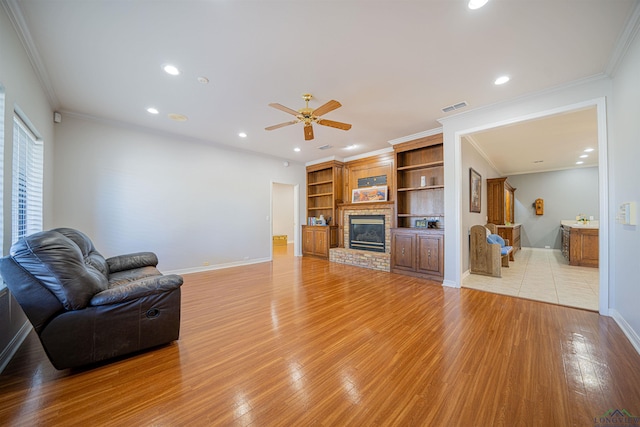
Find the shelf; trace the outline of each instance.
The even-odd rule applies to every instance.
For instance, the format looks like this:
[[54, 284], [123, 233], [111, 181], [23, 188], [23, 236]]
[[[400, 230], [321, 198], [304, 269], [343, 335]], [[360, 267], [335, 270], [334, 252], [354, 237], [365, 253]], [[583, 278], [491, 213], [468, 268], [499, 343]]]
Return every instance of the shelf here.
[[397, 167], [397, 171], [404, 171], [421, 169], [425, 169], [439, 167], [444, 166], [444, 162], [442, 161], [438, 161], [436, 162], [432, 162], [412, 165], [406, 166], [401, 166]]
[[332, 196], [333, 196], [333, 193], [329, 192], [330, 193], [323, 193], [313, 194], [309, 194], [306, 196], [310, 198], [313, 197]]
[[443, 217], [445, 213], [428, 213], [414, 214], [410, 213], [408, 214], [404, 214], [398, 213], [397, 216], [406, 218], [413, 217]]
[[435, 185], [433, 186], [416, 187], [398, 188], [397, 191], [399, 192], [408, 191], [429, 190], [444, 189], [444, 185]]
[[327, 181], [312, 182], [308, 182], [308, 186], [322, 185], [325, 184], [331, 184], [334, 182], [331, 180], [325, 180]]
[[320, 210], [333, 209], [333, 207], [331, 206], [326, 206], [324, 207], [308, 207], [307, 210], [309, 211], [316, 210]]

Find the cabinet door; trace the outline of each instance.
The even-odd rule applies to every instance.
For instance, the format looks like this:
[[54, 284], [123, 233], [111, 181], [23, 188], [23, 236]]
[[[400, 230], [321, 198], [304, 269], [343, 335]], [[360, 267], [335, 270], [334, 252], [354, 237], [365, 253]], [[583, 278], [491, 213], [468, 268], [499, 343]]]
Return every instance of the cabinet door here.
[[443, 272], [443, 266], [441, 262], [443, 247], [443, 236], [439, 235], [417, 235], [418, 251], [418, 262], [417, 271], [422, 273], [435, 274], [441, 275]]
[[415, 251], [415, 236], [411, 234], [394, 233], [392, 245], [393, 252], [393, 268], [405, 269], [414, 271], [416, 262]]
[[302, 239], [303, 237], [302, 248], [303, 254], [314, 254], [314, 229], [310, 228], [303, 227], [303, 234]]
[[328, 256], [328, 247], [327, 234], [325, 228], [319, 229], [314, 230], [314, 241], [313, 248], [314, 246], [313, 252], [315, 255], [322, 256]]

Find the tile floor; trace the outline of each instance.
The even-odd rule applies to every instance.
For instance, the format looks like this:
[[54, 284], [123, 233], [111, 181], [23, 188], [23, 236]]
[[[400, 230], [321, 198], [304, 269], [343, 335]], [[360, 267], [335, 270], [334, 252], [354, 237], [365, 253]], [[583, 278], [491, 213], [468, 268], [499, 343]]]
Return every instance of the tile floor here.
[[567, 306], [598, 311], [599, 287], [599, 269], [595, 268], [570, 266], [559, 250], [547, 249], [523, 248], [515, 254], [515, 261], [510, 262], [510, 268], [502, 268], [502, 278], [471, 274], [463, 279], [462, 287], [481, 290]]

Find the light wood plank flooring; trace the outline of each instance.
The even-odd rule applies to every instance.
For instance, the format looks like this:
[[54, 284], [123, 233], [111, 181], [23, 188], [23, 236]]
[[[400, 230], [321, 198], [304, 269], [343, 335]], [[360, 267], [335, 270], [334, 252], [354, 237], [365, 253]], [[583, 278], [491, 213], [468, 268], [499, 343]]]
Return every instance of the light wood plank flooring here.
[[559, 250], [523, 248], [515, 254], [515, 261], [510, 262], [510, 268], [503, 268], [501, 278], [472, 274], [463, 279], [462, 286], [469, 288], [546, 302], [595, 311], [599, 311], [599, 272], [598, 268], [571, 266]]
[[640, 415], [640, 358], [614, 321], [592, 312], [473, 290], [444, 288], [424, 280], [326, 262], [322, 260], [277, 255], [272, 262], [184, 276], [181, 340], [157, 349], [89, 369], [56, 371], [49, 363], [33, 332], [0, 376], [0, 425], [12, 426], [384, 426], [406, 425], [425, 426], [594, 426], [594, 419], [615, 408]]

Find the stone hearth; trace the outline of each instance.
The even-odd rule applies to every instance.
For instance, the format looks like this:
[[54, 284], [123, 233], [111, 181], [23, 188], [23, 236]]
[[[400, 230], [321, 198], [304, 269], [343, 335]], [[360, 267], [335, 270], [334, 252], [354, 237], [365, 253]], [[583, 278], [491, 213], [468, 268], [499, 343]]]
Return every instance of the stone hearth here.
[[385, 253], [362, 250], [349, 249], [349, 247], [330, 248], [330, 261], [345, 264], [382, 271], [390, 271], [391, 228], [393, 217], [393, 202], [377, 202], [375, 203], [360, 203], [344, 204], [339, 206], [340, 212], [342, 216], [342, 224], [347, 224], [343, 228], [343, 241], [348, 247], [349, 238], [349, 216], [354, 215], [384, 215], [385, 219]]

